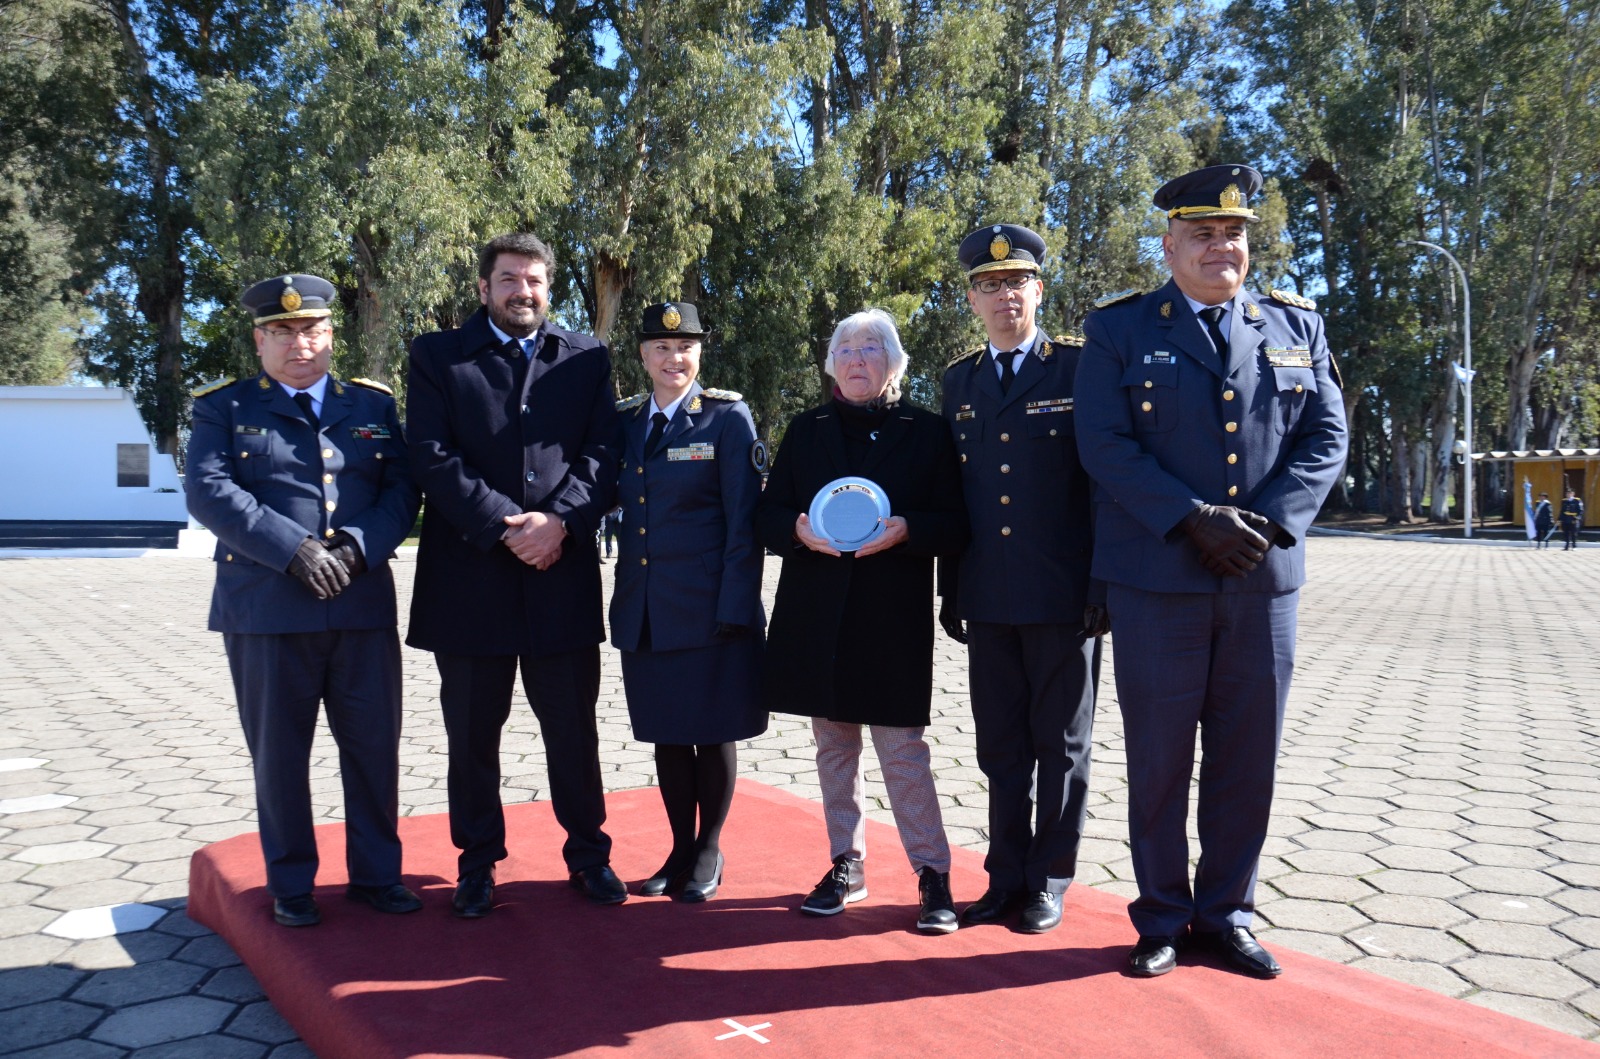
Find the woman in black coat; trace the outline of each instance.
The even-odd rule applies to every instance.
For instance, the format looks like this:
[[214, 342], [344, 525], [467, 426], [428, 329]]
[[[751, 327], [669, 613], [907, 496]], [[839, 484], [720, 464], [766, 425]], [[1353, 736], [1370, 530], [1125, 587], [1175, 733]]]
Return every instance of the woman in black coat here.
[[[957, 927], [948, 887], [949, 856], [923, 732], [930, 719], [933, 642], [933, 569], [936, 556], [959, 554], [969, 540], [957, 454], [948, 426], [941, 417], [902, 398], [898, 389], [908, 362], [890, 315], [869, 309], [842, 320], [832, 337], [825, 369], [835, 382], [832, 402], [794, 418], [787, 430], [756, 512], [757, 538], [784, 560], [771, 624], [763, 688], [768, 709], [812, 717], [833, 865], [801, 907], [807, 914], [832, 915], [865, 896], [860, 727], [871, 731], [903, 844], [921, 883], [919, 929], [945, 933]], [[867, 478], [881, 486], [891, 508], [882, 534], [851, 554], [843, 554], [812, 530], [806, 512], [819, 488], [845, 475]]]

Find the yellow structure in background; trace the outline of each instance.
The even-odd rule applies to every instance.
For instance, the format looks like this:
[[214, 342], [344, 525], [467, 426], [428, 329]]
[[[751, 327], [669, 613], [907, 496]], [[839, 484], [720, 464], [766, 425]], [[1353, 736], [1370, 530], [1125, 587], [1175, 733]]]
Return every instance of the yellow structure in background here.
[[1558, 513], [1565, 488], [1571, 486], [1584, 504], [1585, 526], [1600, 525], [1596, 502], [1600, 497], [1600, 449], [1556, 449], [1550, 450], [1495, 451], [1474, 454], [1474, 462], [1507, 461], [1513, 463], [1513, 473], [1509, 488], [1513, 501], [1511, 519], [1518, 522], [1524, 520], [1524, 479], [1531, 481], [1535, 504], [1541, 492], [1549, 494], [1553, 507]]

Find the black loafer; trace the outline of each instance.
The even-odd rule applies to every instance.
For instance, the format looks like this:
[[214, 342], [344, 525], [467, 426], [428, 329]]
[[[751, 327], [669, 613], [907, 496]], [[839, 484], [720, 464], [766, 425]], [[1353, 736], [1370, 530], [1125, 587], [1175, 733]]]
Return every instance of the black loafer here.
[[275, 899], [273, 903], [273, 916], [276, 923], [286, 927], [308, 927], [320, 924], [320, 912], [313, 897], [309, 893], [286, 898]]
[[717, 893], [724, 874], [725, 863], [722, 854], [718, 853], [715, 862], [715, 870], [711, 879], [707, 881], [696, 880], [691, 876], [682, 887], [680, 898], [683, 902], [694, 903], [707, 901]]
[[346, 894], [347, 899], [368, 904], [382, 913], [403, 914], [418, 911], [422, 906], [422, 902], [416, 894], [399, 882], [386, 885], [376, 886], [352, 884], [347, 887]]
[[982, 925], [1001, 922], [1007, 918], [1021, 906], [1023, 895], [1017, 892], [1002, 890], [990, 887], [979, 899], [965, 908], [960, 919], [970, 925]]
[[626, 887], [609, 866], [603, 864], [572, 872], [569, 877], [569, 882], [572, 887], [583, 892], [590, 902], [601, 905], [613, 905], [625, 902], [628, 896]]
[[1063, 902], [1061, 894], [1044, 891], [1039, 891], [1027, 895], [1020, 914], [1020, 930], [1026, 933], [1044, 933], [1057, 927], [1061, 923]]
[[1173, 936], [1141, 936], [1139, 941], [1130, 952], [1128, 958], [1128, 972], [1136, 977], [1156, 977], [1167, 973], [1174, 969], [1177, 963], [1178, 938]]
[[1274, 978], [1282, 974], [1280, 965], [1259, 943], [1247, 927], [1235, 927], [1229, 930], [1217, 932], [1192, 932], [1192, 936], [1197, 944], [1221, 959], [1232, 968], [1252, 976], [1267, 979]]
[[459, 880], [452, 899], [452, 911], [455, 916], [466, 919], [483, 918], [491, 913], [494, 901], [494, 869], [492, 865], [468, 871]]

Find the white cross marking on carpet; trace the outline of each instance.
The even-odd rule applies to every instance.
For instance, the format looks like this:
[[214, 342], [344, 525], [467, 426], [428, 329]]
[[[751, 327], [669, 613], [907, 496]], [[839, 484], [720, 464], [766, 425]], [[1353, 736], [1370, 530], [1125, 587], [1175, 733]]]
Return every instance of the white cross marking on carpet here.
[[770, 1043], [769, 1039], [755, 1031], [771, 1028], [772, 1023], [767, 1022], [747, 1027], [732, 1019], [725, 1019], [721, 1021], [726, 1025], [734, 1028], [733, 1032], [727, 1033], [718, 1036], [714, 1039], [720, 1041], [742, 1036], [748, 1036], [763, 1044]]

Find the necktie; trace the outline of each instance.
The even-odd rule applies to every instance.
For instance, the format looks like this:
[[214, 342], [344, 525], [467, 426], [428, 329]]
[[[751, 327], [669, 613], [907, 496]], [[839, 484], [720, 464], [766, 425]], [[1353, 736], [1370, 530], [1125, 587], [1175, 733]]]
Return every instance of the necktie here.
[[1225, 361], [1228, 353], [1228, 344], [1220, 326], [1220, 321], [1225, 311], [1222, 306], [1212, 306], [1202, 310], [1199, 314], [1204, 322], [1208, 333], [1219, 354]]
[[307, 392], [298, 392], [293, 395], [293, 400], [301, 410], [306, 421], [316, 429], [320, 429], [320, 422], [314, 411], [311, 395]]
[[652, 415], [652, 427], [645, 443], [644, 454], [646, 458], [650, 457], [654, 452], [662, 437], [668, 422], [667, 416], [662, 411], [658, 411]]
[[1003, 393], [1007, 393], [1015, 378], [1014, 363], [1016, 350], [1004, 353], [1000, 355], [1001, 371], [1000, 385]]
[[525, 359], [531, 360], [534, 354], [535, 348], [535, 340], [532, 338], [524, 338], [517, 341]]

